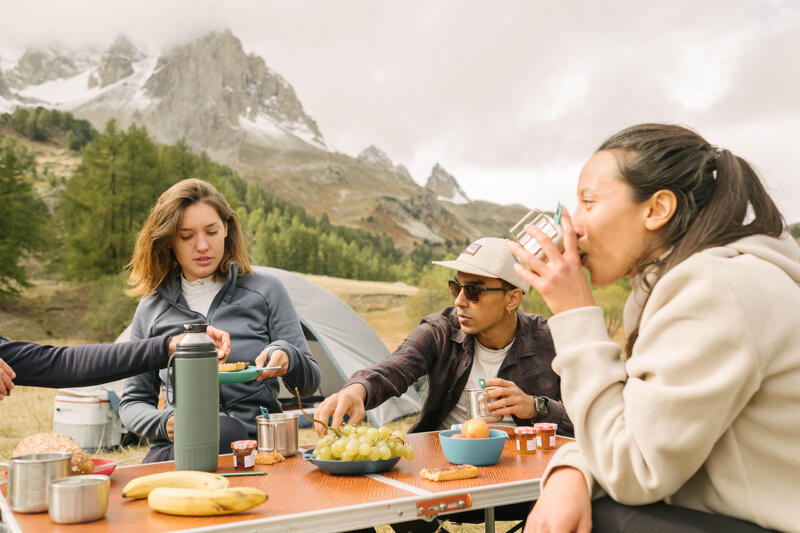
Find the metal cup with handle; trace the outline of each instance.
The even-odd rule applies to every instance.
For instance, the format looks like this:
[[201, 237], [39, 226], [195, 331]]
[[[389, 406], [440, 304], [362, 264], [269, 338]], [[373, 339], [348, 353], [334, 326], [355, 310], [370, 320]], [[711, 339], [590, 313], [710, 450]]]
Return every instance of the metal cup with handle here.
[[257, 430], [258, 452], [277, 452], [286, 457], [288, 457], [296, 454], [298, 450], [298, 415], [294, 414], [276, 413], [271, 413], [268, 418], [261, 416], [256, 416], [257, 426]]
[[8, 493], [9, 506], [13, 511], [23, 513], [32, 513], [48, 511], [48, 487], [51, 481], [68, 476], [72, 455], [71, 451], [22, 455], [8, 460], [8, 474], [9, 480]]
[[487, 387], [483, 388], [465, 388], [466, 401], [467, 419], [475, 418], [479, 418], [488, 423], [494, 423], [502, 421], [503, 416], [497, 416], [491, 415], [487, 407], [488, 401], [487, 392], [497, 387]]

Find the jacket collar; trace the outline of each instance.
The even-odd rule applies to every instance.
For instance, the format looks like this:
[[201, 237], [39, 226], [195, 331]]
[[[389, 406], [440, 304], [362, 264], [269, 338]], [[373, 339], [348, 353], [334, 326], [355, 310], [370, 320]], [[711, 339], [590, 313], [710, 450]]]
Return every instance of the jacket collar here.
[[[514, 341], [507, 354], [505, 360], [509, 364], [515, 363], [522, 358], [530, 357], [533, 355], [531, 350], [526, 348], [527, 343], [521, 340], [533, 326], [532, 320], [531, 316], [517, 309], [516, 311], [517, 319], [517, 326]], [[464, 350], [470, 354], [474, 354], [474, 350], [475, 336], [466, 334], [459, 326], [455, 312], [451, 312], [449, 322], [452, 341], [461, 344]]]
[[[181, 277], [182, 271], [178, 268], [176, 272], [156, 289], [157, 294], [173, 305], [178, 305], [180, 303], [185, 306], [185, 300], [182, 293], [181, 286]], [[228, 302], [231, 300], [235, 286], [235, 282], [238, 276], [238, 265], [232, 261], [229, 265], [226, 282], [220, 291], [223, 301]]]

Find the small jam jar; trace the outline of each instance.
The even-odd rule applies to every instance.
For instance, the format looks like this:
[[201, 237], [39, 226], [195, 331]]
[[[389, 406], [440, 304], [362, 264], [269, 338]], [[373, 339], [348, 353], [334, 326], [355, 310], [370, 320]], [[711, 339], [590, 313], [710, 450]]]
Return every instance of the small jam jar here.
[[528, 426], [518, 426], [514, 430], [516, 441], [517, 450], [519, 454], [536, 454], [537, 446], [536, 436], [538, 432], [537, 428]]
[[231, 443], [231, 446], [233, 454], [233, 465], [236, 470], [243, 470], [252, 469], [255, 464], [255, 457], [257, 446], [257, 440], [239, 440]]
[[538, 431], [536, 436], [538, 448], [544, 450], [552, 450], [555, 448], [557, 424], [553, 423], [547, 423], [543, 422], [534, 424], [534, 426]]

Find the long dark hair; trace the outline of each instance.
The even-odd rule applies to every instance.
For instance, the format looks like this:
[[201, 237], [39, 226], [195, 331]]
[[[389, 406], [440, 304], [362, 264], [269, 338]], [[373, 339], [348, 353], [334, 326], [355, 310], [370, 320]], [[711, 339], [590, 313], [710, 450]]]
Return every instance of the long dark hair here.
[[[622, 179], [631, 187], [635, 202], [643, 202], [660, 190], [672, 190], [677, 200], [676, 212], [660, 231], [656, 247], [671, 248], [671, 253], [653, 267], [653, 275], [648, 273], [647, 281], [649, 289], [672, 268], [693, 254], [708, 248], [724, 245], [749, 235], [762, 234], [777, 237], [783, 232], [786, 223], [755, 172], [745, 160], [724, 149], [716, 148], [696, 133], [682, 126], [663, 124], [641, 124], [629, 127], [611, 136], [599, 147], [597, 151], [612, 151], [616, 155]], [[639, 331], [639, 318], [627, 341], [627, 352], [630, 356]], [[654, 250], [647, 250], [639, 263], [643, 263]]]

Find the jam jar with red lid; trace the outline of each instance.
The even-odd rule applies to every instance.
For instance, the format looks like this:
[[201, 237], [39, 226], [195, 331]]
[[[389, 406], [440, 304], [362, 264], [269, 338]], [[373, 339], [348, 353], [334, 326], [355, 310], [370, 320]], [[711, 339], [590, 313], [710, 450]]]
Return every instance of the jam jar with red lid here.
[[231, 446], [233, 454], [233, 465], [235, 470], [245, 470], [252, 469], [255, 464], [255, 456], [257, 448], [257, 440], [239, 440], [231, 443]]

